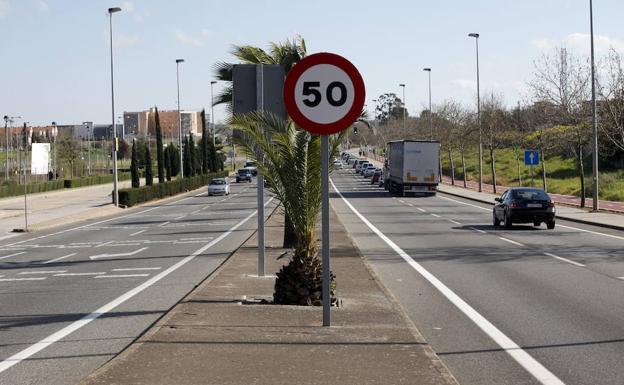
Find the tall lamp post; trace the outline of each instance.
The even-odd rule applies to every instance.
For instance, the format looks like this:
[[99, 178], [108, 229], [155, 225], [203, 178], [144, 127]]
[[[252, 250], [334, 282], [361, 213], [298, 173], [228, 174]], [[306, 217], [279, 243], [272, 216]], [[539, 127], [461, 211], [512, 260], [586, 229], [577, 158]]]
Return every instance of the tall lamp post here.
[[183, 152], [182, 143], [182, 130], [181, 123], [180, 102], [180, 98], [179, 75], [179, 64], [184, 62], [184, 59], [176, 59], [176, 64], [177, 86], [177, 100], [178, 114], [179, 136], [179, 143], [180, 165], [180, 174], [183, 179], [184, 176]]
[[593, 164], [592, 175], [593, 183], [592, 194], [593, 200], [592, 209], [595, 211], [599, 210], [599, 192], [598, 179], [599, 175], [598, 164], [598, 143], [597, 120], [596, 102], [595, 83], [596, 85], [595, 76], [594, 49], [593, 18], [593, 7], [592, 0], [589, 1], [590, 9], [590, 24], [591, 46], [591, 77], [592, 83], [591, 87], [592, 97], [592, 106], [593, 144], [593, 154], [592, 158]]
[[477, 77], [477, 112], [478, 118], [479, 140], [478, 148], [479, 166], [479, 174], [478, 191], [482, 192], [483, 177], [482, 172], [483, 165], [482, 148], [482, 132], [481, 123], [480, 106], [479, 73], [479, 55], [478, 40], [480, 35], [477, 33], [471, 33], [467, 36], [475, 38], [476, 46], [476, 55]]
[[112, 149], [113, 167], [113, 197], [115, 206], [119, 206], [118, 185], [117, 160], [117, 156], [118, 144], [115, 120], [114, 86], [114, 76], [113, 53], [113, 40], [112, 19], [113, 13], [120, 12], [121, 8], [118, 7], [108, 8], [110, 32], [110, 42], [111, 82], [111, 117], [113, 137]]
[[423, 68], [423, 72], [424, 71], [428, 72], [429, 94], [429, 117], [430, 135], [430, 139], [433, 140], [433, 132], [432, 117], [432, 113], [431, 92], [431, 68]]
[[406, 124], [406, 112], [405, 93], [405, 84], [399, 84], [400, 87], [402, 87], [402, 94], [403, 98], [402, 102], [403, 106], [403, 128], [405, 132]]
[[56, 156], [56, 139], [58, 134], [58, 130], [57, 125], [55, 121], [52, 122], [51, 137], [53, 145], [53, 179], [56, 179], [56, 175], [58, 174]]
[[8, 180], [9, 174], [9, 165], [8, 167], [9, 161], [9, 144], [8, 125], [9, 117], [5, 115], [4, 117], [5, 125], [5, 152], [6, 156], [5, 161], [5, 180]]
[[215, 139], [216, 133], [214, 119], [214, 102], [213, 89], [213, 85], [217, 83], [217, 81], [212, 81], [210, 82], [211, 88], [211, 117], [212, 133], [213, 147], [215, 147]]

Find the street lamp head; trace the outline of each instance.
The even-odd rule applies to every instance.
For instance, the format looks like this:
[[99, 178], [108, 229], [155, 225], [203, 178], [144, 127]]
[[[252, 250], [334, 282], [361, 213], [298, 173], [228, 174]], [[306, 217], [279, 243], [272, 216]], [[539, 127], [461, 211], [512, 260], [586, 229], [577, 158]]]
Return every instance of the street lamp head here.
[[399, 84], [400, 87], [405, 87], [405, 84]]
[[176, 63], [183, 63], [184, 61], [184, 59], [176, 59]]
[[431, 68], [423, 68], [423, 71], [431, 72]]
[[111, 7], [113, 8], [108, 8], [108, 13], [110, 14], [122, 11], [120, 7]]
[[6, 121], [4, 122], [8, 122], [9, 118], [6, 114], [3, 119]]
[[217, 81], [211, 81], [210, 84], [212, 85], [217, 83]]
[[468, 37], [469, 36], [470, 37], [479, 38], [479, 34], [477, 33], [469, 33]]

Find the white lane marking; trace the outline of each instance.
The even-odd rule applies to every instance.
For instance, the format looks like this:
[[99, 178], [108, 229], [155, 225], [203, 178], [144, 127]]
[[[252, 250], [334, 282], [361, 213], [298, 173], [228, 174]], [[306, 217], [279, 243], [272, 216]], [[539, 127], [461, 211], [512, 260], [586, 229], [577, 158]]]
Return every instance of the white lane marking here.
[[521, 243], [511, 240], [507, 238], [501, 237], [497, 237], [500, 239], [506, 242], [519, 246], [526, 246]]
[[177, 216], [179, 217], [174, 218], [174, 220], [178, 220], [182, 219], [186, 217], [186, 213], [185, 215]]
[[[258, 211], [254, 211], [227, 231], [212, 241], [167, 269], [120, 296], [79, 320], [74, 322], [25, 349], [0, 362], [0, 374], [13, 366], [30, 357], [74, 332], [101, 316], [111, 311], [115, 308], [143, 291], [189, 262], [202, 253], [224, 239], [254, 216]], [[271, 198], [265, 204], [266, 207], [275, 198]]]
[[464, 202], [462, 202], [457, 200], [442, 196], [438, 196], [439, 198], [444, 199], [458, 203], [469, 206], [477, 208], [481, 210], [490, 211], [491, 211], [491, 208], [486, 208], [476, 205]]
[[136, 232], [129, 235], [129, 237], [135, 236], [142, 233], [147, 231], [147, 229], [143, 229], [145, 230], [141, 230]]
[[424, 213], [428, 212], [424, 209], [417, 207], [418, 210]]
[[478, 232], [483, 234], [487, 234], [487, 232], [483, 230], [478, 229], [473, 227], [468, 227], [471, 229]]
[[17, 274], [20, 275], [26, 275], [45, 274], [50, 274], [65, 273], [68, 271], [64, 270], [60, 270], [58, 271], [31, 271], [21, 272]]
[[103, 258], [119, 257], [128, 256], [132, 256], [137, 254], [147, 249], [148, 249], [148, 247], [144, 247], [131, 252], [124, 253], [108, 254], [101, 254], [88, 257], [92, 260]]
[[43, 262], [43, 264], [47, 264], [59, 261], [66, 258], [76, 255], [78, 253], [73, 253], [63, 256], [47, 261]]
[[10, 234], [0, 237], [0, 241], [3, 240], [19, 236], [19, 234]]
[[0, 279], [0, 282], [19, 281], [33, 281], [44, 280], [48, 277], [31, 277], [27, 278], [4, 278]]
[[112, 269], [112, 271], [142, 271], [155, 270], [159, 270], [162, 268], [160, 267], [144, 267], [142, 268], [122, 268]]
[[624, 280], [624, 277], [618, 277], [618, 279]]
[[[610, 234], [593, 231], [575, 227], [558, 224], [557, 226], [560, 227], [579, 231], [589, 233], [594, 235], [598, 235], [612, 238], [620, 240], [624, 240], [624, 237]], [[457, 200], [441, 196], [437, 197], [448, 200], [483, 210], [487, 211], [491, 211], [491, 209], [485, 208], [475, 205], [463, 202]]]
[[378, 229], [361, 214], [354, 207], [338, 190], [330, 178], [330, 182], [334, 189], [353, 213], [390, 247], [399, 255], [414, 269], [427, 280], [442, 294], [471, 320], [485, 333], [514, 359], [540, 382], [544, 385], [564, 385], [564, 383], [546, 368], [501, 331], [456, 294], [436, 277], [423, 267]]
[[158, 227], [163, 227], [170, 223], [170, 221], [167, 221], [157, 226]]
[[440, 218], [440, 216], [434, 213], [431, 213], [430, 215], [435, 217]]
[[108, 241], [100, 244], [94, 247], [96, 248], [103, 247], [110, 244], [114, 242], [114, 240], [110, 240], [112, 241]]
[[571, 260], [563, 257], [560, 257], [551, 253], [547, 253], [546, 251], [545, 255], [571, 264], [580, 267], [585, 267], [585, 265]]
[[12, 254], [11, 254], [1, 257], [0, 256], [0, 260], [8, 258], [19, 255], [24, 254], [26, 253], [24, 252], [20, 252]]
[[408, 206], [413, 207], [414, 207], [414, 205], [410, 203], [407, 203]]
[[106, 272], [85, 272], [83, 273], [66, 273], [54, 274], [54, 276], [89, 276], [106, 274]]
[[407, 203], [404, 201], [399, 199], [399, 202], [402, 203]]
[[446, 219], [450, 222], [458, 225], [461, 225], [461, 223], [451, 219]]
[[96, 279], [107, 278], [125, 278], [142, 277], [146, 277], [150, 275], [148, 274], [120, 274], [118, 275], [101, 275], [93, 277]]

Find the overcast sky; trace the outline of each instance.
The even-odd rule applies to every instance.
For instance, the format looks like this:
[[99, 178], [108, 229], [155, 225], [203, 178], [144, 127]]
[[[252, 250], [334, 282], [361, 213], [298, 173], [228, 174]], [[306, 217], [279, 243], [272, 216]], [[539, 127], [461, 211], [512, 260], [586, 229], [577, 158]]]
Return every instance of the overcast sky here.
[[[118, 116], [124, 111], [143, 110], [155, 105], [162, 109], [176, 109], [175, 58], [183, 58], [187, 61], [181, 65], [181, 103], [183, 109], [209, 108], [213, 64], [218, 61], [233, 61], [228, 52], [232, 44], [250, 44], [265, 47], [269, 41], [280, 41], [301, 34], [306, 40], [309, 53], [324, 51], [342, 54], [358, 67], [366, 83], [368, 107], [381, 93], [394, 92], [401, 96], [400, 83], [406, 83], [406, 103], [410, 115], [418, 115], [428, 101], [426, 67], [432, 67], [433, 104], [454, 98], [472, 106], [476, 95], [475, 41], [466, 35], [470, 32], [480, 32], [481, 94], [494, 91], [502, 96], [508, 106], [527, 98], [526, 83], [531, 79], [534, 60], [562, 43], [581, 54], [589, 52], [589, 0], [444, 0], [430, 1], [306, 0], [140, 0], [115, 2], [99, 0], [0, 0], [0, 115], [21, 116], [32, 124], [96, 122], [110, 122], [110, 82], [107, 7], [120, 6], [123, 11], [114, 15], [116, 111]], [[624, 31], [622, 24], [624, 0], [597, 0], [593, 2], [597, 55], [603, 55], [611, 46], [624, 54]], [[216, 122], [224, 118], [224, 108], [215, 108]]]

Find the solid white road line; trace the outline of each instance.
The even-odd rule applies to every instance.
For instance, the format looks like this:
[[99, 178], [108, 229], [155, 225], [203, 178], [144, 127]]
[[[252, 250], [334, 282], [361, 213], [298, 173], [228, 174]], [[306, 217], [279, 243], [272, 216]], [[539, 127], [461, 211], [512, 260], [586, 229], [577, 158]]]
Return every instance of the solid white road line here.
[[101, 275], [93, 277], [96, 279], [107, 278], [123, 278], [142, 277], [146, 277], [150, 275], [148, 274], [124, 274], [122, 275]]
[[[115, 308], [143, 291], [189, 262], [228, 236], [254, 216], [258, 211], [254, 211], [227, 231], [212, 241], [167, 269], [120, 296], [79, 320], [74, 322], [25, 349], [0, 362], [0, 373], [3, 372], [22, 361], [30, 357], [74, 332], [101, 316], [111, 311]], [[270, 198], [265, 204], [265, 206], [269, 204], [275, 198]]]
[[120, 257], [128, 256], [132, 256], [137, 254], [147, 249], [148, 249], [148, 247], [144, 247], [131, 252], [124, 253], [108, 254], [101, 254], [88, 257], [92, 260], [103, 258]]
[[481, 210], [490, 211], [491, 211], [491, 208], [486, 208], [476, 205], [460, 201], [450, 198], [442, 196], [436, 196], [439, 198], [444, 199], [458, 203], [476, 208]]
[[16, 253], [8, 255], [1, 257], [0, 256], [0, 260], [1, 260], [15, 256], [23, 254], [25, 254], [25, 252], [19, 252], [17, 253]]
[[73, 253], [63, 256], [47, 261], [43, 262], [43, 264], [47, 264], [59, 261], [66, 258], [76, 255], [78, 253]]
[[24, 275], [43, 274], [52, 274], [65, 273], [68, 271], [64, 270], [60, 270], [58, 271], [33, 271], [21, 272], [17, 274], [20, 275]]
[[549, 253], [545, 252], [544, 254], [551, 257], [576, 266], [581, 267], [585, 267], [585, 265], [571, 260], [566, 258], [560, 257], [551, 253]]
[[162, 268], [160, 267], [144, 267], [142, 268], [122, 268], [112, 269], [112, 271], [142, 271], [155, 270], [159, 270]]
[[525, 351], [518, 345], [456, 294], [449, 288], [410, 256], [377, 228], [362, 215], [355, 208], [340, 192], [330, 178], [330, 182], [335, 190], [344, 202], [359, 219], [363, 222], [380, 238], [409, 264], [415, 270], [428, 281], [442, 294], [471, 320], [485, 333], [532, 375], [540, 382], [544, 385], [565, 385], [562, 381]]
[[0, 282], [19, 281], [33, 281], [44, 280], [48, 277], [34, 277], [30, 278], [4, 278], [0, 279]]
[[136, 232], [129, 235], [129, 237], [135, 236], [142, 233], [147, 231], [147, 229], [143, 229], [145, 230], [141, 230]]
[[526, 246], [518, 242], [511, 240], [507, 238], [501, 237], [497, 237], [500, 239], [506, 242], [519, 246]]

